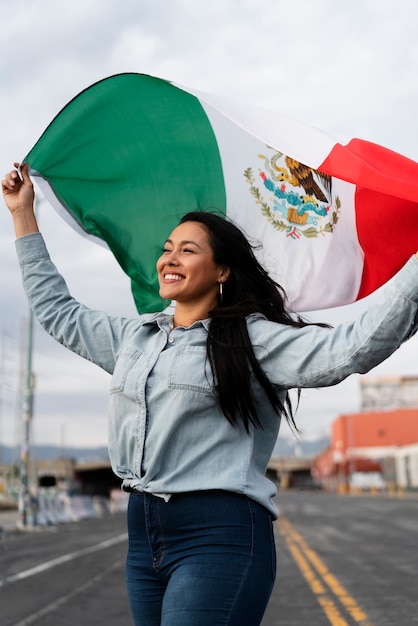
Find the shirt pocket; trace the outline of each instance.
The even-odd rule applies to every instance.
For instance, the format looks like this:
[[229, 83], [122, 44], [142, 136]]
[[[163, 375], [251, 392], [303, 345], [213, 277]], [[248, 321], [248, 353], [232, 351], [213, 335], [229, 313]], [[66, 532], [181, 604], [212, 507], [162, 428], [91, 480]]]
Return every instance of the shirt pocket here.
[[215, 388], [211, 368], [206, 353], [206, 348], [199, 346], [186, 346], [179, 349], [174, 357], [169, 370], [168, 382], [169, 388], [186, 390], [208, 394], [214, 394]]
[[138, 361], [143, 353], [141, 350], [136, 350], [132, 352], [124, 352], [120, 354], [116, 362], [110, 385], [110, 393], [124, 392], [127, 377], [134, 366]]

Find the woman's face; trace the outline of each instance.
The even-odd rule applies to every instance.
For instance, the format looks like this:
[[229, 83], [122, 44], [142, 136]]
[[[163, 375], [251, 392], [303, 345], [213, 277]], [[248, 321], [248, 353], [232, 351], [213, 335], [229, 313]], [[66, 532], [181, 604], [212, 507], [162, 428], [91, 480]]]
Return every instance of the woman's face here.
[[217, 304], [218, 282], [226, 280], [229, 274], [228, 269], [218, 265], [214, 262], [212, 249], [210, 245], [206, 228], [198, 222], [186, 222], [176, 227], [165, 242], [163, 252], [156, 264], [160, 288], [160, 297], [178, 302], [202, 305], [203, 302], [207, 302], [208, 311]]

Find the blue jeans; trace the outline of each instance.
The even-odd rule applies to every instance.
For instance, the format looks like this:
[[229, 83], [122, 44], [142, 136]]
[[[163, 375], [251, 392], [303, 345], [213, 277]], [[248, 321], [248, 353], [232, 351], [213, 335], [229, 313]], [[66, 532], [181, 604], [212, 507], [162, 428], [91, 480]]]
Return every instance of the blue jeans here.
[[126, 568], [128, 597], [135, 626], [256, 626], [260, 624], [272, 590], [275, 577], [276, 561], [274, 538], [271, 515], [264, 507], [242, 495], [221, 491], [203, 491], [174, 495], [168, 502], [149, 494], [131, 494], [128, 509], [129, 545]]

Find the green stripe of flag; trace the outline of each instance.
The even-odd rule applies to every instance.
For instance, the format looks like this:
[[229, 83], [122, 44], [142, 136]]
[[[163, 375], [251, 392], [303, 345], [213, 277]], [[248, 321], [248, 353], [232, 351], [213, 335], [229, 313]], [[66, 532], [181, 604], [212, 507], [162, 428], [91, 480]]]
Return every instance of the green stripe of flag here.
[[49, 183], [59, 201], [85, 231], [105, 241], [123, 269], [131, 277], [133, 293], [138, 310], [144, 312], [160, 310], [167, 304], [159, 298], [155, 265], [165, 239], [183, 214], [191, 210], [213, 208], [226, 215], [226, 196], [221, 162], [215, 136], [207, 117], [198, 99], [165, 81], [140, 74], [121, 74], [96, 83], [74, 98], [54, 119], [25, 159], [31, 168]]

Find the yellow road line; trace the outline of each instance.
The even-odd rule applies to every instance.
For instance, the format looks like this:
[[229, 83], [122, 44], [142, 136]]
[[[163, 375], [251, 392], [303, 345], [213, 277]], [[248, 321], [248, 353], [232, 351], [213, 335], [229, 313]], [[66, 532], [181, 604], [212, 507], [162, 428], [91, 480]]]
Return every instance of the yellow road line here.
[[336, 604], [328, 595], [324, 586], [311, 567], [299, 548], [292, 539], [290, 535], [286, 532], [286, 528], [282, 528], [282, 524], [279, 522], [279, 528], [281, 533], [284, 537], [291, 553], [302, 573], [312, 590], [328, 618], [332, 626], [349, 626], [341, 614]]
[[333, 574], [328, 569], [316, 552], [312, 550], [306, 542], [286, 518], [280, 517], [278, 524], [279, 531], [284, 538], [292, 555], [328, 618], [332, 626], [348, 626], [348, 622], [344, 618], [323, 583], [327, 586], [336, 599], [340, 602], [347, 612], [358, 626], [373, 626], [367, 615]]

